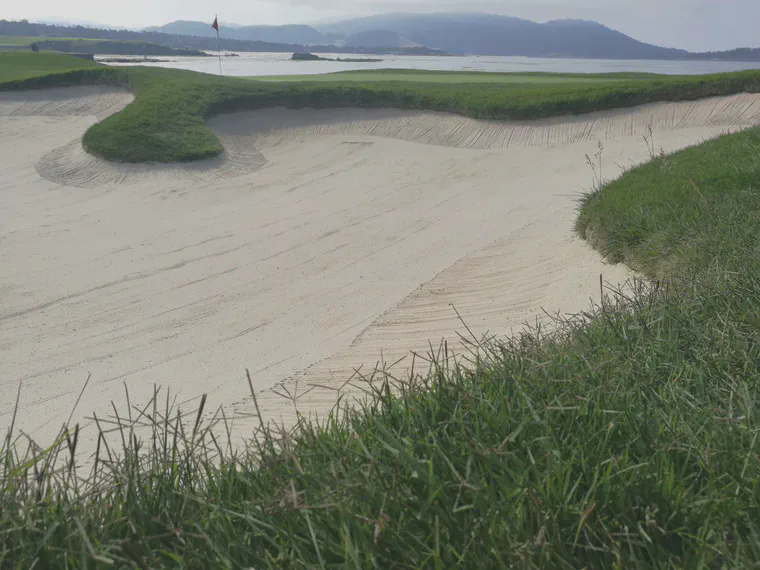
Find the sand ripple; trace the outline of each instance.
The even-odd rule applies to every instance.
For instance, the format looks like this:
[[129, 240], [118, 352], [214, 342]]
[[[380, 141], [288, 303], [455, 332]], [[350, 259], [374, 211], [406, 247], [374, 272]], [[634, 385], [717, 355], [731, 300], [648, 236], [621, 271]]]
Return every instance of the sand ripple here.
[[314, 111], [278, 109], [218, 116], [209, 123], [219, 134], [254, 135], [261, 146], [273, 146], [290, 139], [312, 136], [366, 136], [390, 138], [434, 146], [484, 150], [557, 145], [588, 141], [594, 142], [641, 135], [649, 126], [654, 133], [693, 128], [723, 128], [758, 124], [760, 120], [760, 95], [741, 94], [733, 96], [675, 103], [660, 103], [627, 109], [527, 122], [487, 121], [440, 113], [379, 109], [343, 109]]

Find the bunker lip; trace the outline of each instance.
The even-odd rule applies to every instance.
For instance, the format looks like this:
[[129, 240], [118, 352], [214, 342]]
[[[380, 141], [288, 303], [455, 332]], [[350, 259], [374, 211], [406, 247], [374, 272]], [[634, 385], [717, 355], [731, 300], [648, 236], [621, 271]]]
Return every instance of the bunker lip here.
[[[743, 95], [681, 103], [665, 103], [570, 118], [517, 123], [482, 121], [437, 113], [357, 109], [288, 111], [276, 109], [218, 115], [207, 122], [226, 148], [224, 156], [204, 164], [120, 165], [93, 158], [82, 151], [80, 138], [89, 126], [129, 104], [133, 97], [121, 90], [82, 87], [0, 94], [0, 176], [0, 207], [5, 214], [0, 230], [0, 347], [5, 365], [0, 375], [0, 431], [9, 425], [19, 380], [24, 383], [17, 427], [44, 442], [66, 421], [89, 372], [93, 377], [72, 420], [84, 423], [91, 412], [123, 400], [126, 382], [132, 402], [148, 401], [158, 383], [186, 402], [208, 392], [210, 400], [237, 412], [236, 433], [249, 434], [246, 418], [254, 409], [246, 398], [245, 369], [249, 368], [266, 418], [293, 420], [293, 405], [269, 390], [280, 382], [317, 386], [298, 403], [300, 413], [323, 412], [334, 404], [338, 389], [361, 365], [366, 375], [381, 358], [390, 363], [437, 345], [444, 336], [456, 350], [466, 330], [457, 312], [475, 335], [508, 333], [546, 311], [570, 313], [583, 309], [598, 291], [599, 274], [614, 285], [628, 277], [625, 268], [608, 266], [571, 234], [577, 197], [594, 179], [584, 157], [593, 157], [602, 141], [601, 175], [607, 179], [649, 157], [642, 136], [651, 125], [656, 150], [672, 151], [717, 135], [760, 123], [760, 95]], [[398, 362], [394, 372], [402, 375], [412, 358]]]

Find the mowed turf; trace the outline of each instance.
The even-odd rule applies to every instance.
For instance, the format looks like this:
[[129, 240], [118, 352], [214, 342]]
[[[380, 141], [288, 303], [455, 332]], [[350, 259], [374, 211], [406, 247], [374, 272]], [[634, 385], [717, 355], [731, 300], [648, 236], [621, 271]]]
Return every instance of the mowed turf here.
[[0, 84], [3, 82], [24, 80], [59, 73], [69, 72], [75, 70], [94, 68], [97, 64], [92, 61], [56, 53], [10, 52], [0, 52]]
[[36, 42], [72, 41], [81, 42], [91, 42], [114, 41], [135, 42], [140, 40], [108, 40], [89, 38], [61, 37], [31, 36], [4, 36], [0, 35], [0, 48], [3, 46], [22, 46], [29, 45]]
[[[289, 82], [295, 81], [306, 82], [405, 82], [451, 84], [503, 84], [536, 85], [589, 85], [653, 77], [642, 74], [597, 74], [593, 75], [538, 73], [501, 73], [479, 72], [446, 72], [411, 70], [378, 70], [376, 71], [352, 71], [310, 75], [257, 76], [248, 79], [260, 81]], [[317, 66], [321, 62], [314, 62]]]
[[0, 47], [5, 46], [20, 46], [29, 45], [33, 42], [41, 39], [37, 37], [21, 36], [4, 36], [0, 35]]

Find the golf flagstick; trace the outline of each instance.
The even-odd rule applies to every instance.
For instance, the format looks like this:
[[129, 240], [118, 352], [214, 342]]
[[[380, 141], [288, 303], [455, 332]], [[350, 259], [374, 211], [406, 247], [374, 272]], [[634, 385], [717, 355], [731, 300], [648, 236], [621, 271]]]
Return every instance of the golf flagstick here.
[[219, 61], [219, 75], [222, 76], [222, 64], [221, 55], [220, 42], [219, 31], [218, 18], [216, 14], [214, 21], [211, 27], [216, 30], [217, 38], [218, 55]]

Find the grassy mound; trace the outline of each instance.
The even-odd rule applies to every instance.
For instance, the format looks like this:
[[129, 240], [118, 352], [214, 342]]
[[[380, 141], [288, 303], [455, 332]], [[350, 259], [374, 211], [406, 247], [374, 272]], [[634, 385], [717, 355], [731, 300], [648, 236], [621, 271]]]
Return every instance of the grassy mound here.
[[[753, 262], [756, 256], [750, 255], [747, 233], [758, 230], [753, 212], [759, 207], [760, 162], [756, 151], [760, 146], [760, 130], [752, 129], [741, 133], [716, 139], [673, 156], [663, 156], [630, 172], [601, 191], [587, 196], [576, 224], [577, 231], [609, 259], [626, 263], [654, 279], [692, 280], [701, 276], [703, 271], [718, 272]], [[728, 257], [728, 253], [748, 257], [743, 259]], [[665, 192], [662, 186], [662, 180], [669, 181]]]
[[[99, 65], [85, 69], [74, 67], [65, 74], [58, 66], [74, 65], [71, 57], [52, 54], [6, 54], [3, 61], [11, 63], [4, 71], [0, 62], [0, 90], [99, 83], [127, 87], [135, 93], [136, 100], [121, 112], [92, 127], [84, 136], [83, 143], [88, 151], [109, 160], [129, 162], [154, 162], [191, 161], [215, 156], [223, 151], [220, 141], [204, 124], [204, 119], [217, 113], [280, 106], [293, 108], [378, 107], [445, 111], [484, 119], [532, 119], [602, 110], [659, 101], [691, 100], [710, 96], [760, 91], [760, 72], [754, 71], [694, 77], [671, 77], [640, 74], [611, 74], [584, 76], [549, 74], [473, 74], [468, 82], [463, 73], [383, 72], [348, 75], [336, 74], [323, 78], [286, 82], [215, 76], [185, 71], [144, 67], [110, 68]], [[41, 59], [34, 64], [34, 77], [25, 74], [29, 58], [58, 58], [46, 74], [40, 72], [50, 61]], [[12, 58], [24, 56], [17, 64]]]
[[[7, 439], [0, 483], [0, 565], [4, 567], [71, 568], [99, 567], [340, 568], [750, 568], [760, 560], [760, 428], [754, 410], [760, 403], [760, 161], [760, 130], [754, 129], [654, 160], [585, 198], [577, 229], [602, 251], [668, 283], [609, 296], [603, 306], [566, 322], [550, 337], [533, 330], [509, 341], [480, 346], [480, 357], [465, 370], [441, 354], [429, 373], [403, 382], [387, 378], [375, 384], [373, 401], [363, 411], [346, 411], [318, 430], [305, 421], [285, 440], [259, 434], [248, 451], [234, 453], [224, 445], [224, 424], [215, 433], [193, 413], [183, 428], [177, 412], [157, 400], [123, 413], [122, 450], [113, 449], [100, 439], [95, 471], [83, 486], [67, 458], [80, 436], [74, 428], [54, 444], [23, 455], [24, 446]], [[137, 443], [132, 426], [149, 426], [143, 445]], [[49, 465], [57, 454], [60, 471]]]

